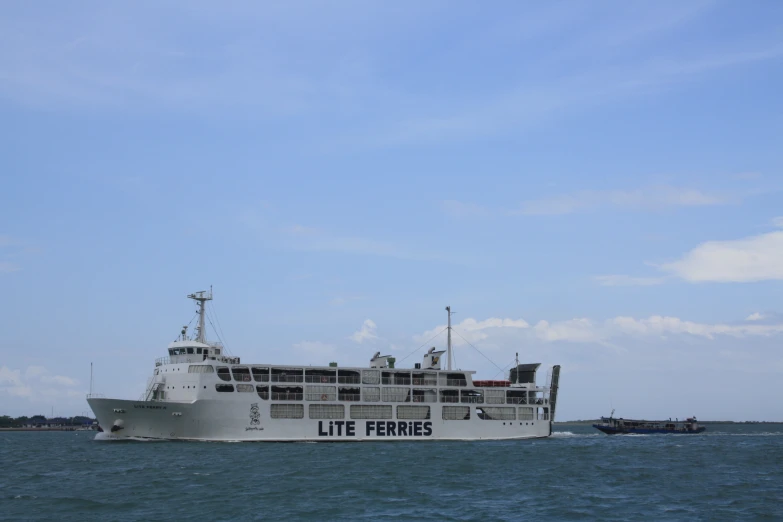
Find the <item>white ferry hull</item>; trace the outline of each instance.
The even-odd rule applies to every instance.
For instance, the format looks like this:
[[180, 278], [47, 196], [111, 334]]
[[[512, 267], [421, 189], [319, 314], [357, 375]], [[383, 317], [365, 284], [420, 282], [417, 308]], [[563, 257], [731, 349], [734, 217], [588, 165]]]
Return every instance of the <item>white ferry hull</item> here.
[[[101, 427], [111, 439], [157, 439], [161, 440], [317, 442], [333, 441], [442, 440], [507, 440], [540, 438], [551, 436], [551, 422], [547, 420], [484, 420], [477, 417], [475, 407], [471, 408], [470, 420], [442, 420], [440, 403], [430, 403], [431, 419], [308, 419], [270, 419], [270, 402], [261, 400], [241, 400], [200, 399], [189, 402], [157, 401], [134, 401], [98, 398], [89, 398], [88, 402], [96, 416]], [[254, 405], [258, 414], [252, 415]]]

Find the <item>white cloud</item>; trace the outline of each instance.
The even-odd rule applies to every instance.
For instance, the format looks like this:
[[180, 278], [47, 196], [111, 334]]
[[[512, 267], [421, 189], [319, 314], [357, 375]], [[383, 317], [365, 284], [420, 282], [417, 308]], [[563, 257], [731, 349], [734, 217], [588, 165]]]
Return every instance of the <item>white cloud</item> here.
[[0, 369], [0, 385], [6, 386], [10, 385], [17, 386], [22, 386], [22, 381], [21, 374], [20, 370], [13, 370], [3, 365]]
[[[676, 261], [660, 264], [647, 263], [670, 275], [693, 283], [704, 282], [755, 282], [769, 280], [783, 280], [783, 231], [779, 230], [736, 240], [708, 241], [697, 246]], [[664, 282], [668, 276], [652, 277], [636, 277], [618, 274], [610, 275], [594, 276], [594, 280], [605, 286], [656, 285]], [[771, 220], [772, 225], [778, 228], [783, 228], [783, 217], [777, 217]]]
[[[661, 269], [690, 282], [751, 282], [767, 280], [783, 280], [783, 231], [775, 231], [742, 239], [721, 241], [709, 241], [701, 244], [686, 254], [680, 260], [660, 265]], [[773, 223], [779, 227], [783, 227], [783, 218], [774, 218]]]
[[746, 321], [756, 321], [761, 320], [766, 318], [767, 316], [758, 312], [756, 312], [749, 315], [746, 319]]
[[632, 210], [646, 210], [677, 206], [701, 206], [725, 204], [729, 202], [728, 198], [714, 194], [710, 194], [694, 189], [669, 186], [652, 186], [629, 191], [620, 190], [602, 191], [584, 191], [578, 193], [537, 200], [523, 202], [519, 208], [510, 213], [520, 215], [558, 215], [595, 210], [604, 207], [614, 207]]
[[665, 277], [636, 277], [625, 275], [603, 275], [599, 276], [594, 276], [594, 280], [603, 286], [649, 286], [662, 284], [665, 280]]
[[[626, 316], [618, 316], [602, 322], [597, 322], [587, 318], [577, 318], [552, 322], [540, 319], [532, 328], [524, 319], [511, 319], [491, 318], [481, 321], [469, 318], [454, 326], [453, 344], [457, 346], [465, 344], [465, 340], [474, 343], [486, 341], [495, 346], [500, 341], [521, 342], [526, 339], [547, 342], [562, 341], [576, 343], [606, 343], [612, 339], [626, 336], [663, 338], [668, 335], [688, 335], [708, 339], [713, 339], [719, 336], [729, 336], [737, 338], [760, 336], [770, 336], [783, 333], [783, 324], [714, 324], [693, 322], [674, 317], [654, 315], [647, 318], [638, 319]], [[413, 337], [416, 343], [423, 343], [446, 328], [444, 324]]]
[[377, 326], [372, 320], [368, 319], [364, 321], [364, 322], [361, 328], [350, 336], [350, 338], [357, 343], [361, 344], [366, 341], [374, 340], [378, 339], [377, 332]]
[[[489, 331], [493, 329], [526, 329], [531, 326], [523, 319], [511, 319], [491, 318], [481, 321], [477, 321], [472, 318], [468, 318], [453, 326], [454, 330], [458, 335], [452, 335], [452, 344], [455, 346], [463, 345], [467, 342], [475, 343], [486, 339], [489, 335]], [[448, 325], [443, 324], [414, 337], [414, 341], [419, 344], [424, 343], [436, 335], [443, 334]]]
[[70, 377], [58, 375], [52, 375], [49, 370], [41, 366], [28, 366], [23, 373], [20, 369], [12, 369], [4, 365], [0, 369], [0, 400], [4, 395], [28, 402], [30, 406], [40, 407], [41, 404], [67, 406], [72, 408], [76, 406], [83, 407], [83, 400], [86, 392], [77, 389], [79, 381]]
[[46, 383], [57, 384], [63, 386], [72, 387], [78, 385], [78, 381], [69, 377], [56, 375], [51, 376], [49, 375], [43, 375], [40, 379], [42, 383]]

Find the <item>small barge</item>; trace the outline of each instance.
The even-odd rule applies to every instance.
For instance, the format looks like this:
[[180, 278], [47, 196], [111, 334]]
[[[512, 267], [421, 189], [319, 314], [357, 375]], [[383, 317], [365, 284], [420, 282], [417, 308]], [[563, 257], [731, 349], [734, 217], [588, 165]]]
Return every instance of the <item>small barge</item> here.
[[637, 420], [618, 418], [614, 418], [613, 414], [609, 417], [602, 417], [600, 424], [593, 424], [593, 427], [604, 433], [609, 435], [618, 434], [697, 434], [705, 431], [707, 427], [699, 426], [696, 417], [691, 417], [681, 421], [677, 420], [659, 421]]

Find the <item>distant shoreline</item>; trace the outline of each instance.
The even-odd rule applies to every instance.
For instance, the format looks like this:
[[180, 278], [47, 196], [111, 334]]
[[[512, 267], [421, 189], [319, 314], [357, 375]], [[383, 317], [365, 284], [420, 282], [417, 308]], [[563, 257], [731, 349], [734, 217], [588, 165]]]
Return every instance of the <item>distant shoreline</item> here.
[[0, 432], [17, 432], [24, 431], [29, 432], [70, 431], [93, 431], [97, 432], [97, 430], [84, 430], [77, 427], [66, 426], [64, 427], [42, 427], [38, 428], [32, 427], [4, 427], [0, 428]]
[[[783, 424], [783, 421], [732, 421], [710, 420], [707, 421], [699, 420], [699, 424], [738, 424], [742, 425], [751, 424]], [[553, 425], [589, 425], [602, 422], [599, 418], [592, 420], [561, 421], [555, 421]], [[654, 421], [657, 419], [643, 419]], [[682, 421], [686, 419], [679, 419]], [[658, 421], [662, 421], [659, 418]]]

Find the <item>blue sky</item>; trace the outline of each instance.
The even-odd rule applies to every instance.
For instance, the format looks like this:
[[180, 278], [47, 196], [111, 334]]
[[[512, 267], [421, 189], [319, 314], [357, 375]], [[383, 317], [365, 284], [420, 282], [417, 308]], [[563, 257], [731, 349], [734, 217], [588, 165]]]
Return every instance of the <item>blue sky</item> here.
[[[85, 412], [90, 362], [95, 362], [97, 392], [133, 399], [142, 393], [154, 361], [194, 314], [184, 295], [215, 285], [215, 310], [229, 349], [249, 362], [364, 365], [376, 350], [404, 357], [444, 326], [446, 304], [453, 307], [456, 331], [504, 369], [514, 358], [563, 366], [559, 419], [595, 418], [615, 407], [622, 416], [782, 420], [783, 334], [783, 182], [780, 140], [783, 124], [783, 5], [778, 2], [495, 2], [492, 7], [471, 2], [345, 3], [141, 2], [131, 4], [37, 2], [7, 5], [0, 21], [0, 304], [0, 415]], [[499, 370], [455, 335], [457, 364], [492, 379]]]

